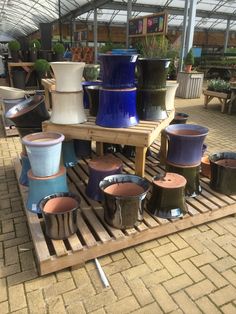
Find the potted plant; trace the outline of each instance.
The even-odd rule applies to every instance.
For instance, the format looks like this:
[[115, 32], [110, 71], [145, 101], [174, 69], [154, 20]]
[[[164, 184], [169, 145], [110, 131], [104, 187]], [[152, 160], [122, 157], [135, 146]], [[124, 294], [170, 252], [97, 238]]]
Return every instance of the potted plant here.
[[55, 43], [53, 46], [53, 50], [55, 57], [55, 61], [63, 61], [64, 51], [65, 53], [65, 48], [63, 44], [59, 42]]
[[208, 82], [207, 89], [211, 91], [214, 91], [224, 93], [231, 93], [231, 90], [230, 83], [224, 80], [220, 79], [213, 79], [209, 81]]
[[30, 58], [32, 62], [35, 62], [37, 60], [38, 56], [38, 52], [41, 48], [41, 44], [39, 40], [38, 39], [35, 39], [31, 40], [29, 44], [30, 52]]
[[17, 62], [19, 61], [18, 57], [18, 53], [21, 47], [20, 42], [16, 40], [13, 40], [8, 43], [8, 48], [11, 54], [12, 60], [13, 62]]
[[44, 88], [41, 85], [41, 79], [44, 77], [48, 77], [50, 73], [50, 66], [49, 62], [45, 59], [39, 59], [35, 61], [34, 66], [34, 70], [36, 71], [37, 75], [38, 84], [41, 90], [42, 89]]
[[194, 64], [194, 57], [192, 47], [187, 54], [184, 61], [185, 65], [185, 72], [190, 73], [192, 69], [192, 65]]

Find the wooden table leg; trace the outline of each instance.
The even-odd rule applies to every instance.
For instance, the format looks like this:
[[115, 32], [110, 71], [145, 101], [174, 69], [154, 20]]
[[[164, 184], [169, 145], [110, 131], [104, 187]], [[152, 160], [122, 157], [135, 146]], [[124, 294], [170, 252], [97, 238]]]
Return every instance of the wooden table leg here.
[[166, 137], [165, 132], [163, 129], [161, 132], [161, 140], [160, 155], [160, 163], [163, 165], [165, 165], [166, 161], [167, 151], [167, 139]]
[[147, 147], [136, 147], [135, 160], [135, 174], [139, 176], [144, 177], [145, 175], [145, 161], [146, 157]]
[[104, 155], [103, 148], [103, 142], [96, 142], [96, 152], [98, 156], [103, 156]]

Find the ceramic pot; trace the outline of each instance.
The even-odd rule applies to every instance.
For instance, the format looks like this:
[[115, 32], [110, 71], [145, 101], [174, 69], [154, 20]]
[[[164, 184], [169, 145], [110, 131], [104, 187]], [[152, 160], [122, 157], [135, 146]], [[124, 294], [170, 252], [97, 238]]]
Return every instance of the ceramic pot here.
[[189, 116], [188, 114], [176, 112], [175, 115], [174, 119], [172, 120], [170, 124], [184, 124], [186, 123]]
[[138, 55], [134, 55], [108, 54], [100, 54], [99, 59], [101, 63], [101, 71], [103, 86], [105, 88], [114, 88], [118, 89], [129, 88], [133, 88], [135, 79], [135, 68]]
[[185, 188], [185, 196], [191, 197], [195, 197], [200, 194], [202, 190], [200, 184], [199, 176], [200, 166], [188, 167], [179, 167], [167, 164], [166, 166], [166, 170], [169, 172], [176, 173], [183, 176], [186, 180], [187, 182]]
[[57, 240], [61, 240], [66, 239], [72, 235], [77, 232], [77, 212], [79, 208], [80, 204], [80, 197], [71, 193], [66, 193], [60, 192], [62, 193], [57, 193], [49, 195], [42, 199], [39, 204], [39, 208], [41, 209], [42, 213], [45, 223], [45, 230], [46, 234], [49, 238]]
[[209, 155], [211, 174], [210, 187], [215, 190], [221, 193], [226, 194], [232, 194], [232, 195], [236, 194], [236, 153], [234, 152], [220, 152]]
[[112, 49], [112, 54], [118, 55], [116, 54], [123, 55], [137, 55], [138, 53], [137, 49], [130, 48], [126, 49], [121, 48], [119, 49]]
[[74, 140], [71, 140], [67, 141], [63, 141], [62, 144], [62, 155], [63, 163], [65, 167], [73, 167], [78, 163], [77, 158], [75, 151], [74, 144]]
[[165, 134], [167, 138], [168, 142], [167, 160], [168, 164], [172, 164], [178, 166], [198, 166], [201, 162], [202, 152], [202, 148], [204, 140], [208, 133], [208, 128], [199, 125], [189, 124], [173, 124], [165, 128]]
[[179, 83], [168, 81], [166, 81], [166, 96], [165, 100], [166, 110], [169, 111], [174, 110], [175, 106], [174, 104], [175, 100], [175, 97], [176, 91], [178, 87]]
[[101, 88], [99, 95], [99, 108], [95, 124], [105, 127], [116, 128], [123, 128], [133, 126], [138, 124], [138, 118], [136, 110], [136, 88], [128, 89], [107, 89]]
[[[40, 132], [42, 132], [42, 128], [40, 127], [28, 127], [30, 128], [24, 127], [26, 128], [21, 127], [17, 127], [18, 132], [21, 139], [25, 136], [29, 134]], [[27, 155], [27, 152], [25, 146], [22, 142], [21, 140], [22, 148], [22, 153], [25, 155]]]
[[137, 64], [137, 73], [138, 85], [138, 89], [158, 89], [165, 88], [166, 86], [166, 81], [168, 69], [170, 63], [170, 59], [154, 58], [139, 58]]
[[89, 114], [96, 117], [98, 112], [99, 104], [99, 96], [100, 86], [86, 86], [85, 89], [86, 94], [87, 92], [89, 103]]
[[25, 146], [30, 162], [33, 174], [39, 177], [44, 177], [51, 176], [57, 173], [59, 170], [61, 154], [62, 141], [64, 140], [64, 135], [59, 133], [53, 132], [38, 132], [40, 133], [35, 133], [27, 135], [22, 138], [22, 142]]
[[9, 100], [21, 99], [21, 100], [25, 98], [25, 90], [20, 89], [12, 87], [6, 86], [0, 86], [0, 93], [3, 100], [5, 99]]
[[100, 65], [98, 64], [86, 64], [83, 71], [83, 76], [86, 81], [96, 81], [99, 75], [100, 69]]
[[84, 108], [89, 109], [89, 104], [90, 106], [88, 94], [86, 91], [86, 88], [89, 86], [100, 86], [102, 85], [102, 81], [83, 81], [82, 84], [84, 93], [83, 96]]
[[137, 90], [137, 112], [140, 120], [162, 120], [167, 118], [166, 106], [165, 105], [166, 89], [164, 88], [162, 89], [157, 89], [147, 90], [141, 89]]
[[160, 175], [153, 178], [152, 185], [152, 192], [151, 197], [147, 205], [147, 209], [154, 215], [163, 218], [171, 219], [181, 217], [187, 212], [187, 206], [185, 200], [185, 191], [186, 179], [182, 176], [178, 174], [169, 172], [162, 176]]
[[20, 155], [21, 164], [22, 168], [21, 169], [21, 173], [19, 178], [19, 182], [21, 185], [28, 186], [29, 184], [28, 176], [27, 174], [28, 172], [31, 168], [30, 162], [28, 156], [22, 152]]
[[[3, 99], [3, 101], [2, 101], [4, 116], [8, 110], [9, 111], [12, 107], [13, 107], [25, 99], [26, 98], [19, 98], [17, 99]], [[9, 127], [13, 126], [14, 124], [10, 119], [6, 118], [5, 119], [5, 125]]]
[[82, 90], [82, 77], [85, 64], [84, 62], [51, 62], [50, 64], [54, 73], [56, 81], [56, 91], [61, 92], [77, 92]]
[[110, 225], [116, 228], [122, 229], [131, 228], [138, 225], [142, 222], [143, 218], [143, 214], [145, 198], [150, 187], [149, 182], [145, 179], [135, 175], [125, 174], [118, 174], [105, 177], [100, 183], [99, 185], [104, 195], [104, 217], [106, 222]]
[[41, 199], [51, 194], [57, 193], [60, 192], [68, 192], [68, 187], [67, 182], [66, 171], [65, 167], [62, 166], [56, 174], [48, 177], [38, 177], [33, 175], [32, 170], [32, 169], [28, 171], [27, 176], [28, 176], [29, 188], [27, 203], [27, 209], [35, 213], [41, 213], [41, 211], [38, 205]]
[[211, 176], [211, 172], [210, 161], [208, 156], [203, 156], [201, 160], [201, 164], [200, 171], [202, 175], [208, 178], [212, 177]]
[[75, 139], [74, 141], [75, 153], [78, 159], [79, 158], [90, 158], [92, 153], [91, 142], [92, 141], [85, 140], [81, 140]]
[[59, 92], [55, 91], [51, 93], [52, 97], [52, 112], [50, 120], [52, 123], [61, 124], [74, 124], [83, 123], [88, 120], [87, 119], [84, 109], [83, 100], [83, 93], [82, 91], [78, 92]]
[[11, 120], [16, 126], [17, 127], [36, 127], [41, 128], [42, 122], [49, 119], [51, 117], [50, 116], [46, 108], [44, 100], [44, 96], [40, 95], [36, 95], [32, 97], [30, 97], [20, 102], [14, 106], [9, 110], [6, 112], [5, 117]]

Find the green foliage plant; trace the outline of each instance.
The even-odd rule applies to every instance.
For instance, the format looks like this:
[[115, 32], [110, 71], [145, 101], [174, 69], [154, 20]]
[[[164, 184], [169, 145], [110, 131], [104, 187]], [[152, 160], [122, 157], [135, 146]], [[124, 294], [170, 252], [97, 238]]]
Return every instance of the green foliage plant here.
[[169, 48], [169, 44], [168, 40], [165, 36], [159, 35], [150, 35], [144, 37], [139, 40], [134, 44], [135, 48], [139, 51], [142, 57], [147, 58], [156, 58], [154, 57], [160, 58], [167, 57], [167, 53]]
[[54, 52], [59, 54], [60, 53], [64, 53], [65, 52], [65, 48], [63, 44], [59, 42], [55, 43], [53, 46], [53, 50]]
[[99, 48], [99, 52], [102, 53], [107, 53], [111, 51], [113, 50], [111, 49], [121, 49], [125, 48], [124, 44], [118, 43], [113, 43], [110, 41], [108, 42], [106, 42], [105, 45], [104, 45]]
[[20, 41], [14, 40], [13, 40], [8, 43], [8, 47], [10, 51], [19, 51], [21, 47], [20, 43], [18, 42]]
[[31, 50], [35, 50], [37, 51], [41, 49], [41, 44], [39, 40], [38, 39], [34, 39], [30, 41], [29, 46]]
[[187, 54], [184, 60], [185, 65], [194, 65], [194, 57], [192, 47]]
[[209, 90], [219, 92], [230, 93], [231, 91], [230, 87], [230, 83], [224, 80], [220, 79], [213, 79], [209, 81], [208, 80], [207, 89]]
[[50, 70], [50, 65], [48, 61], [44, 59], [40, 59], [36, 60], [34, 64], [34, 68], [36, 72], [43, 76], [48, 74], [48, 73]]

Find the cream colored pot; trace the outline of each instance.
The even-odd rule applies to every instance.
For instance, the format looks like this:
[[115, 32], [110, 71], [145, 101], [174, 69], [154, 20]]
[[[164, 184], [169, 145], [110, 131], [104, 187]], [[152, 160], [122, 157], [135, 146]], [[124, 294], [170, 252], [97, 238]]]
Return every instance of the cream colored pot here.
[[25, 97], [25, 92], [24, 90], [12, 87], [4, 86], [0, 86], [0, 94], [3, 100], [4, 99], [21, 99]]
[[168, 81], [166, 83], [167, 92], [166, 90], [166, 100], [165, 98], [166, 110], [168, 111], [173, 110], [175, 108], [174, 103], [176, 91], [179, 84], [179, 83]]

